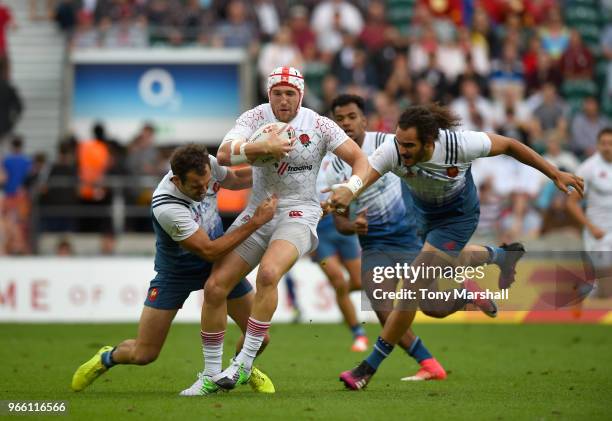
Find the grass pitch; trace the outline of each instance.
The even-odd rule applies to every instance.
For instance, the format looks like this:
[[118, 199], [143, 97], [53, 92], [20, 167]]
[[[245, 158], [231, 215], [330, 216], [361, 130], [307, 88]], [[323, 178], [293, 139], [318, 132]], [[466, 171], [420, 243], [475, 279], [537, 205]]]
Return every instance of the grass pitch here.
[[[231, 392], [203, 398], [178, 397], [178, 392], [191, 385], [203, 364], [198, 325], [174, 324], [159, 359], [147, 367], [121, 366], [113, 368], [82, 393], [70, 392], [72, 372], [104, 344], [114, 344], [135, 334], [137, 325], [58, 325], [0, 324], [0, 400], [68, 400], [70, 418], [87, 420], [160, 419], [335, 419], [365, 420], [392, 419], [609, 419], [612, 408], [612, 331], [608, 325], [418, 325], [415, 330], [449, 373], [447, 381], [410, 383], [398, 381], [400, 377], [413, 374], [418, 367], [399, 347], [382, 366], [365, 392], [345, 391], [337, 375], [359, 362], [363, 355], [348, 352], [351, 337], [342, 325], [276, 325], [272, 327], [272, 343], [256, 364], [274, 380], [277, 391], [275, 395], [254, 394], [247, 385]], [[238, 328], [231, 326], [226, 337], [226, 364], [238, 336]], [[371, 341], [379, 333], [378, 326], [367, 325]]]

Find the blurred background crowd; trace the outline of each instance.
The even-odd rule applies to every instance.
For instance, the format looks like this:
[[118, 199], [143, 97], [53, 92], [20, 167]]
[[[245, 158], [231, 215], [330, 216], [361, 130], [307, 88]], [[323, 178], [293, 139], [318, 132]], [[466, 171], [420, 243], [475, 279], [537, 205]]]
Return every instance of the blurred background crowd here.
[[[497, 132], [526, 143], [560, 168], [571, 171], [595, 152], [597, 133], [609, 125], [612, 114], [612, 0], [322, 0], [259, 0], [253, 1], [179, 0], [30, 0], [30, 21], [54, 20], [72, 50], [95, 48], [110, 49], [165, 46], [182, 47], [246, 48], [251, 59], [258, 103], [266, 101], [265, 82], [267, 74], [278, 65], [292, 65], [302, 70], [307, 84], [304, 105], [326, 115], [335, 96], [345, 91], [366, 97], [369, 130], [393, 132], [401, 110], [408, 105], [437, 102], [448, 105], [462, 120], [464, 129]], [[10, 62], [5, 43], [14, 27], [9, 8], [0, 1], [0, 55], [2, 75], [0, 90], [0, 182], [1, 186], [0, 253], [25, 254], [36, 252], [36, 236], [41, 232], [100, 232], [102, 253], [112, 253], [116, 234], [151, 231], [148, 210], [152, 188], [168, 168], [169, 149], [155, 145], [155, 122], [145, 123], [135, 139], [109, 139], [102, 122], [92, 127], [91, 139], [78, 139], [69, 134], [60, 140], [55, 156], [23, 153], [24, 138], [12, 131], [25, 105], [10, 82]], [[497, 157], [476, 162], [473, 171], [480, 193], [482, 211], [478, 234], [499, 241], [539, 238], [562, 231], [578, 239], [579, 230], [565, 210], [565, 198], [537, 173], [509, 158]], [[229, 220], [243, 203], [232, 197], [219, 202]], [[74, 253], [68, 240], [57, 243], [57, 254]], [[126, 176], [143, 182], [130, 187], [116, 181]]]

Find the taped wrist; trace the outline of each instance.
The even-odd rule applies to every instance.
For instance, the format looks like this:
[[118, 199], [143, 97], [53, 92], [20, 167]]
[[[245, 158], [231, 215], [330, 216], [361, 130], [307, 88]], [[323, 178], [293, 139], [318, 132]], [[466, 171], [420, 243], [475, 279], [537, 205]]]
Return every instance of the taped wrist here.
[[359, 176], [357, 175], [352, 175], [347, 182], [346, 185], [351, 191], [355, 196], [363, 186], [363, 182]]
[[[231, 165], [236, 165], [241, 164], [249, 162], [248, 161], [245, 150], [246, 146], [246, 142], [242, 140], [233, 140], [230, 145], [230, 161]], [[236, 147], [238, 147], [238, 153], [236, 153]]]

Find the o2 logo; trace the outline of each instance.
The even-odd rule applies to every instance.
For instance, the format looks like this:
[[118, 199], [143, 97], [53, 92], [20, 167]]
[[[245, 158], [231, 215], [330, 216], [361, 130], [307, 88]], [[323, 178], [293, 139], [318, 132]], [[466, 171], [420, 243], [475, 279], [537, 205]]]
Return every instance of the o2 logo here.
[[180, 93], [176, 91], [174, 79], [169, 72], [161, 68], [152, 68], [144, 73], [140, 78], [138, 87], [140, 96], [144, 103], [152, 107], [166, 107], [171, 111], [176, 111], [180, 108], [181, 100]]

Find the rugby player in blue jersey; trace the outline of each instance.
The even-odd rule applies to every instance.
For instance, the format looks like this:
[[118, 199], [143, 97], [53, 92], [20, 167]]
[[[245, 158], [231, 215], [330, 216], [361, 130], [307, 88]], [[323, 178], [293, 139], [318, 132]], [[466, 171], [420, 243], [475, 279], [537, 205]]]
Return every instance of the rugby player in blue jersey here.
[[[174, 317], [192, 291], [202, 290], [214, 262], [232, 250], [274, 216], [277, 201], [275, 197], [264, 200], [254, 213], [250, 220], [231, 232], [224, 235], [222, 225], [217, 206], [217, 193], [220, 187], [236, 190], [250, 187], [252, 183], [251, 169], [232, 170], [218, 165], [216, 159], [210, 155], [204, 146], [190, 144], [176, 149], [170, 160], [171, 169], [162, 180], [153, 194], [151, 209], [156, 242], [155, 270], [158, 274], [151, 282], [140, 320], [137, 337], [123, 341], [116, 346], [104, 346], [92, 358], [77, 369], [72, 380], [72, 390], [81, 391], [114, 365], [123, 364], [147, 365], [158, 357]], [[228, 295], [228, 313], [244, 332], [246, 328], [254, 297], [251, 286], [244, 278]], [[209, 394], [217, 391], [218, 387], [210, 381], [207, 373], [202, 372], [192, 387], [180, 393], [184, 396], [196, 396]], [[251, 377], [251, 385], [258, 391], [273, 392], [274, 388], [267, 376], [257, 370]], [[202, 345], [208, 347], [207, 338], [202, 334]]]
[[[415, 212], [422, 229], [425, 241], [420, 253], [412, 262], [412, 267], [446, 267], [450, 264], [475, 266], [487, 263], [498, 264], [500, 270], [499, 288], [507, 288], [514, 281], [515, 265], [524, 252], [522, 247], [510, 250], [499, 247], [466, 246], [477, 226], [479, 217], [479, 200], [470, 170], [472, 162], [478, 158], [505, 154], [540, 171], [553, 181], [560, 190], [568, 194], [572, 187], [582, 197], [584, 185], [582, 179], [572, 174], [560, 171], [534, 151], [517, 140], [491, 133], [455, 130], [460, 120], [442, 106], [432, 105], [408, 107], [400, 117], [394, 142], [384, 142], [369, 159], [371, 168], [364, 186], [357, 195], [389, 172], [396, 174], [408, 186], [413, 197]], [[354, 369], [341, 373], [340, 378], [348, 389], [359, 390], [366, 386], [382, 362], [390, 353], [411, 325], [414, 318], [414, 311], [403, 311], [400, 305], [392, 311], [370, 355]], [[418, 300], [419, 307], [427, 312], [442, 317], [465, 307], [470, 300], [454, 293], [450, 300]], [[337, 212], [344, 213], [354, 195], [347, 186], [336, 185], [330, 202]], [[435, 288], [435, 278], [420, 276], [411, 284], [403, 283], [406, 289]], [[497, 308], [486, 309], [487, 302], [473, 302], [494, 317]], [[465, 289], [478, 289], [474, 281], [463, 282]]]

